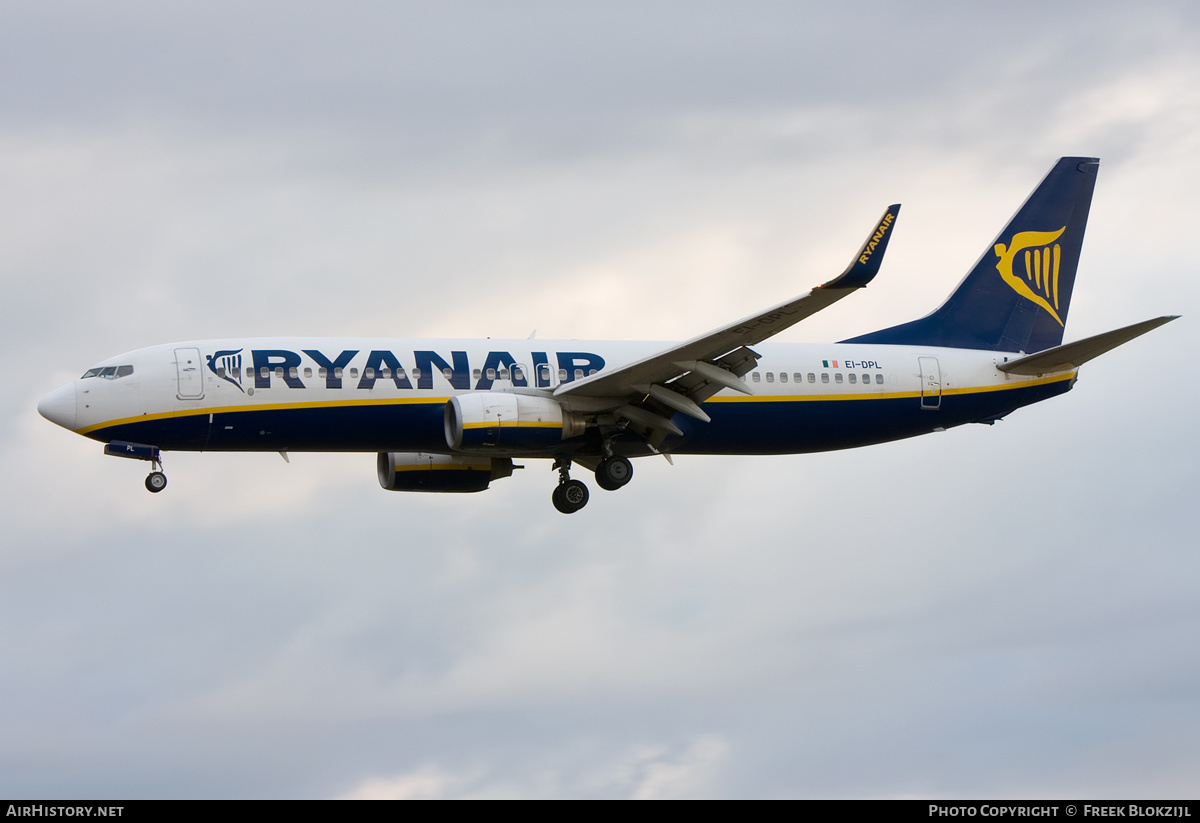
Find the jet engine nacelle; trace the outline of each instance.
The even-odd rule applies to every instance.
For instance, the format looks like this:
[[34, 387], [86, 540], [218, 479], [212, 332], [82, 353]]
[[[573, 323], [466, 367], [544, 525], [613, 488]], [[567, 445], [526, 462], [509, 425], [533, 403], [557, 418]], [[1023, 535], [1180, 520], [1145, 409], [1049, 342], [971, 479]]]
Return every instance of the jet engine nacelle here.
[[454, 493], [475, 492], [486, 490], [492, 480], [510, 476], [514, 468], [511, 458], [464, 457], [416, 452], [378, 453], [377, 464], [378, 480], [383, 489], [394, 491]]
[[445, 435], [448, 446], [455, 451], [491, 453], [540, 451], [554, 448], [559, 442], [583, 434], [587, 425], [581, 415], [566, 410], [552, 398], [504, 392], [474, 392], [456, 396], [447, 403], [445, 415]]

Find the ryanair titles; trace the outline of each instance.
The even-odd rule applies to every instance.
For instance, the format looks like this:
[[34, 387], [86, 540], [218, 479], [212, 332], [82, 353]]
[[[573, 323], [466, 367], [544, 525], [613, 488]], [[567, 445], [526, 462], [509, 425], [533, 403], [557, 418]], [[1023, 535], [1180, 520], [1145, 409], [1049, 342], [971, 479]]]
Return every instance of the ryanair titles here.
[[892, 226], [895, 218], [891, 212], [888, 212], [883, 219], [875, 232], [864, 248], [862, 253], [858, 259], [859, 264], [866, 264], [876, 248], [882, 241], [885, 236]]
[[323, 382], [326, 389], [356, 388], [362, 390], [372, 390], [378, 381], [392, 382], [397, 389], [433, 390], [436, 377], [458, 390], [489, 390], [497, 380], [516, 387], [548, 388], [557, 383], [571, 382], [599, 371], [606, 363], [598, 354], [576, 351], [554, 352], [554, 374], [548, 352], [531, 352], [520, 360], [508, 351], [490, 351], [474, 370], [466, 351], [450, 351], [448, 360], [442, 353], [428, 350], [413, 351], [411, 360], [403, 360], [390, 350], [372, 350], [364, 355], [359, 349], [343, 350], [334, 356], [313, 348], [297, 352], [281, 349], [254, 349], [246, 353], [240, 349], [220, 350], [206, 356], [208, 369], [214, 375], [246, 392], [282, 385], [290, 389], [305, 389], [316, 381]]

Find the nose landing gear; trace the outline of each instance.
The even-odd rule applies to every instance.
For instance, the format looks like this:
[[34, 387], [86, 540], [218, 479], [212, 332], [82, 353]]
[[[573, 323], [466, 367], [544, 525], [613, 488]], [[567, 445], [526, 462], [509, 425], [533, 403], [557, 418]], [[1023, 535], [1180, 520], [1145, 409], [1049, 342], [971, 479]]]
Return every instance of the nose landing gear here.
[[162, 470], [161, 451], [157, 446], [121, 441], [113, 441], [105, 445], [104, 452], [107, 455], [152, 462], [152, 470], [145, 480], [145, 488], [152, 493], [158, 493], [164, 490], [167, 484], [167, 479]]

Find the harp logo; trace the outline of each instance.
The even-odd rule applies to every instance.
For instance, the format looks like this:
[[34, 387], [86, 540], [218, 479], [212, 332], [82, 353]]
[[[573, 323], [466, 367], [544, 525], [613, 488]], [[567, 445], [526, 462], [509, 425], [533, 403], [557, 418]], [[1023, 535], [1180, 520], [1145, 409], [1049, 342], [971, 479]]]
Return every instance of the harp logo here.
[[216, 352], [210, 355], [206, 355], [208, 367], [215, 375], [239, 388], [243, 392], [245, 391], [242, 385], [242, 359], [241, 355], [242, 349], [233, 351], [229, 350]]
[[1059, 303], [1059, 273], [1061, 257], [1061, 247], [1056, 241], [1065, 230], [1065, 226], [1054, 232], [1025, 231], [1014, 234], [1008, 246], [1002, 243], [995, 244], [994, 250], [998, 258], [996, 268], [1003, 280], [1018, 294], [1045, 309], [1060, 325], [1064, 325], [1058, 313]]

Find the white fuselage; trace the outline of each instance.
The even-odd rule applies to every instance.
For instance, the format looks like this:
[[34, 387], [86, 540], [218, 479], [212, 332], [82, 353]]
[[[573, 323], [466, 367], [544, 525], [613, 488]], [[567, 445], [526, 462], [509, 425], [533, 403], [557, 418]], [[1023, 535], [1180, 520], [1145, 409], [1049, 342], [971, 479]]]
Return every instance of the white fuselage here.
[[[55, 409], [55, 422], [95, 439], [147, 442], [165, 449], [212, 450], [383, 451], [409, 449], [449, 451], [438, 421], [449, 398], [477, 390], [549, 395], [559, 386], [661, 351], [663, 343], [594, 341], [322, 338], [241, 338], [160, 345], [109, 358], [42, 402]], [[1069, 389], [1075, 371], [1035, 377], [1006, 374], [995, 367], [1014, 355], [977, 350], [877, 345], [763, 343], [757, 369], [741, 377], [750, 395], [723, 390], [702, 404], [713, 420], [704, 424], [680, 414], [675, 418], [686, 434], [675, 442], [675, 451], [752, 454], [823, 450], [904, 437], [992, 417]], [[595, 413], [594, 402], [569, 395], [561, 399], [565, 408]]]

